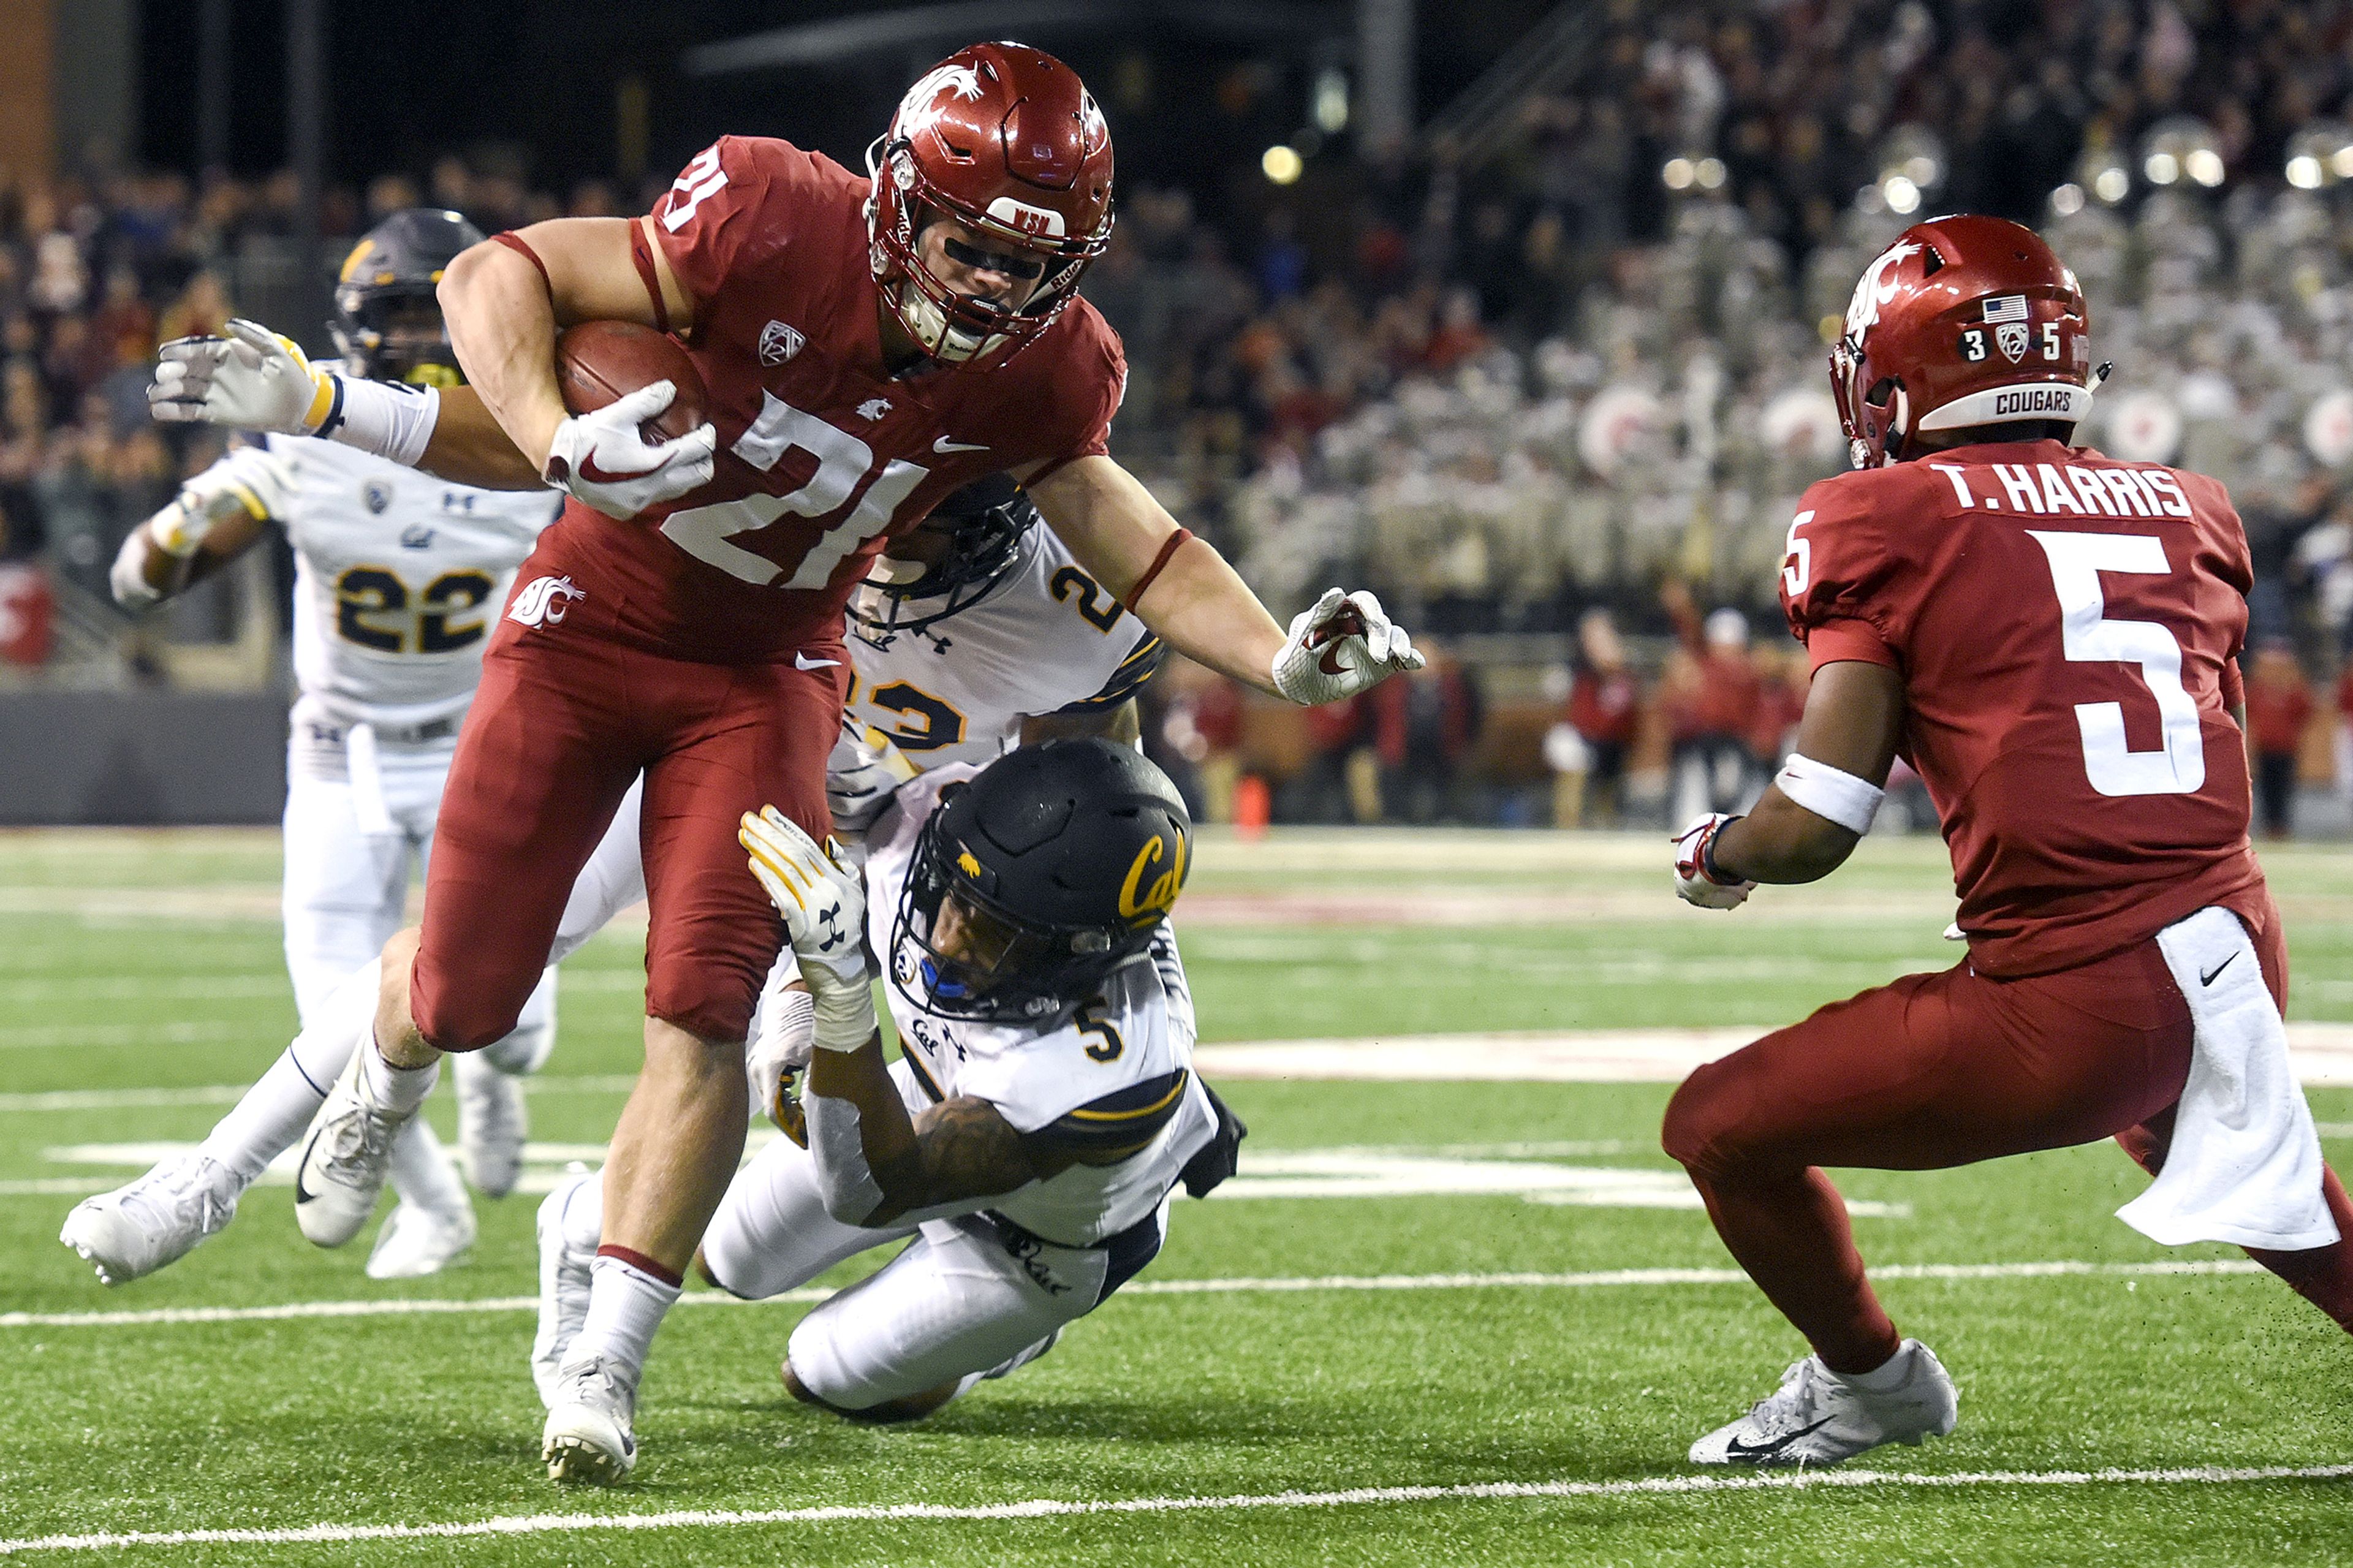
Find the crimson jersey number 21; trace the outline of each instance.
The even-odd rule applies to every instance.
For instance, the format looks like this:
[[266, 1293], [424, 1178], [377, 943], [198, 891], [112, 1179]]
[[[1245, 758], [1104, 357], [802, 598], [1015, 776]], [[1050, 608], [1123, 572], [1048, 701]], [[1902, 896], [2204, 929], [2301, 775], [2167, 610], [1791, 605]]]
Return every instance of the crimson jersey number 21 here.
[[[878, 467], [874, 452], [864, 441], [765, 393], [762, 412], [730, 447], [735, 456], [760, 472], [770, 471], [794, 448], [811, 454], [818, 465], [807, 483], [786, 495], [756, 494], [673, 513], [661, 523], [661, 531], [690, 554], [754, 585], [821, 591], [847, 556], [888, 527], [897, 510], [929, 472], [924, 467], [893, 458]], [[870, 473], [874, 477], [851, 513], [814, 542], [786, 577], [786, 567], [731, 542], [732, 536], [765, 528], [786, 515], [821, 518], [839, 510]]]

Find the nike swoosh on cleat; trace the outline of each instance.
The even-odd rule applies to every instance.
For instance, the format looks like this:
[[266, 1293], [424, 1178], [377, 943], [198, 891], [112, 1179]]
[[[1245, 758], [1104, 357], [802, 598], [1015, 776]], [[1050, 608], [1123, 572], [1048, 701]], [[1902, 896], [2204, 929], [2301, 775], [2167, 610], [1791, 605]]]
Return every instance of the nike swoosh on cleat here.
[[1810, 1426], [1788, 1433], [1769, 1442], [1757, 1445], [1746, 1445], [1736, 1437], [1727, 1440], [1726, 1458], [1737, 1462], [1753, 1462], [1778, 1457], [1792, 1444], [1828, 1425], [1833, 1417], [1825, 1417]]
[[2201, 972], [2200, 979], [2202, 986], [2211, 986], [2222, 972], [2233, 963], [2239, 954], [2234, 952], [2210, 972]]

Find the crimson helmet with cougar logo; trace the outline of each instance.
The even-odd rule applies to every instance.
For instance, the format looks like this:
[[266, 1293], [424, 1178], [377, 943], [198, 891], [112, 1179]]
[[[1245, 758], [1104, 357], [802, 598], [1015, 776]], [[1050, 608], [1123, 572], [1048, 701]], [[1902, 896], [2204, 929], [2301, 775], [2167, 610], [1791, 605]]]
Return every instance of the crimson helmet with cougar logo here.
[[[923, 74], [903, 96], [887, 132], [868, 152], [872, 185], [867, 209], [873, 275], [901, 322], [923, 351], [943, 361], [967, 362], [1041, 334], [1065, 307], [1082, 273], [1107, 247], [1112, 226], [1113, 151], [1107, 124], [1076, 73], [1053, 57], [1022, 44], [998, 42], [970, 45]], [[958, 294], [922, 262], [915, 241], [925, 222], [945, 214], [987, 237], [993, 248], [1037, 267], [1038, 288], [1018, 308]]]
[[1830, 355], [1830, 374], [1854, 468], [1873, 468], [1905, 459], [1912, 435], [2002, 423], [2038, 421], [2073, 425], [2089, 414], [2092, 394], [2087, 309], [2074, 276], [2032, 230], [2005, 219], [1965, 214], [1911, 226], [1864, 270]]

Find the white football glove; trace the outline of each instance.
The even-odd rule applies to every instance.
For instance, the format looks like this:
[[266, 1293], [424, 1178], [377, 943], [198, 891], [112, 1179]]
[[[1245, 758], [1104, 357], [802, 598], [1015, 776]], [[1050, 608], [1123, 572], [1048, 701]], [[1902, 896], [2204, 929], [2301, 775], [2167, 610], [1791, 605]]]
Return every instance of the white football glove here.
[[1345, 594], [1335, 587], [1291, 621], [1285, 643], [1273, 660], [1271, 675], [1278, 693], [1295, 703], [1313, 706], [1337, 700], [1360, 693], [1395, 674], [1423, 669], [1427, 660], [1412, 647], [1408, 633], [1391, 623], [1371, 592]]
[[916, 769], [888, 735], [845, 714], [838, 740], [828, 761], [827, 791], [834, 834], [851, 845], [860, 841], [901, 786], [916, 775]]
[[545, 479], [607, 517], [622, 520], [683, 495], [708, 482], [714, 473], [716, 429], [707, 421], [676, 441], [649, 442], [640, 426], [667, 409], [677, 395], [674, 384], [664, 379], [648, 384], [594, 412], [566, 418], [554, 431], [544, 469]]
[[260, 521], [286, 517], [298, 478], [291, 458], [257, 447], [243, 447], [185, 482], [174, 501], [151, 520], [150, 533], [159, 550], [180, 559], [192, 555], [216, 524], [241, 514]]
[[812, 1043], [816, 1047], [848, 1052], [861, 1048], [878, 1029], [870, 970], [864, 950], [865, 899], [859, 872], [844, 865], [833, 847], [821, 847], [773, 805], [742, 816], [738, 840], [750, 855], [751, 868], [785, 920], [788, 942], [813, 1004]]
[[237, 318], [226, 323], [226, 337], [198, 336], [173, 340], [159, 349], [159, 363], [148, 392], [152, 417], [165, 423], [202, 423], [290, 435], [307, 435], [317, 431], [335, 406], [337, 375], [310, 363], [298, 345], [255, 321]]
[[799, 976], [797, 962], [787, 953], [773, 967], [763, 990], [759, 1028], [746, 1055], [746, 1076], [754, 1114], [764, 1114], [797, 1144], [807, 1147], [806, 1122], [795, 1091], [797, 1077], [808, 1066], [814, 1043], [815, 1010], [813, 998]]
[[1743, 903], [1757, 885], [1754, 881], [1724, 881], [1711, 870], [1710, 848], [1721, 829], [1740, 817], [1713, 812], [1697, 818], [1674, 839], [1675, 892], [1686, 902], [1704, 909], [1730, 910]]

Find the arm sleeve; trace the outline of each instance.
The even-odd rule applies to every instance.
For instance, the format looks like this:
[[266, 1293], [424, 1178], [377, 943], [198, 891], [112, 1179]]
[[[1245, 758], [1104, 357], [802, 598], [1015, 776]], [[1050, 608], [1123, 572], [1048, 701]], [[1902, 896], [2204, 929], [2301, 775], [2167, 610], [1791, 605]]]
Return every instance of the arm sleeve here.
[[1811, 667], [1844, 660], [1860, 660], [1902, 668], [1905, 629], [1910, 619], [1911, 602], [1904, 584], [1919, 580], [1920, 573], [1906, 570], [1875, 512], [1887, 500], [1882, 489], [1856, 483], [1867, 476], [1854, 475], [1815, 484], [1803, 496], [1781, 575], [1780, 595], [1790, 630], [1807, 647]]
[[728, 136], [712, 144], [690, 163], [653, 207], [655, 235], [680, 285], [697, 301], [711, 301], [728, 282], [759, 273], [782, 254], [791, 238], [795, 215], [790, 171], [794, 160], [804, 157], [788, 144], [766, 139]]

